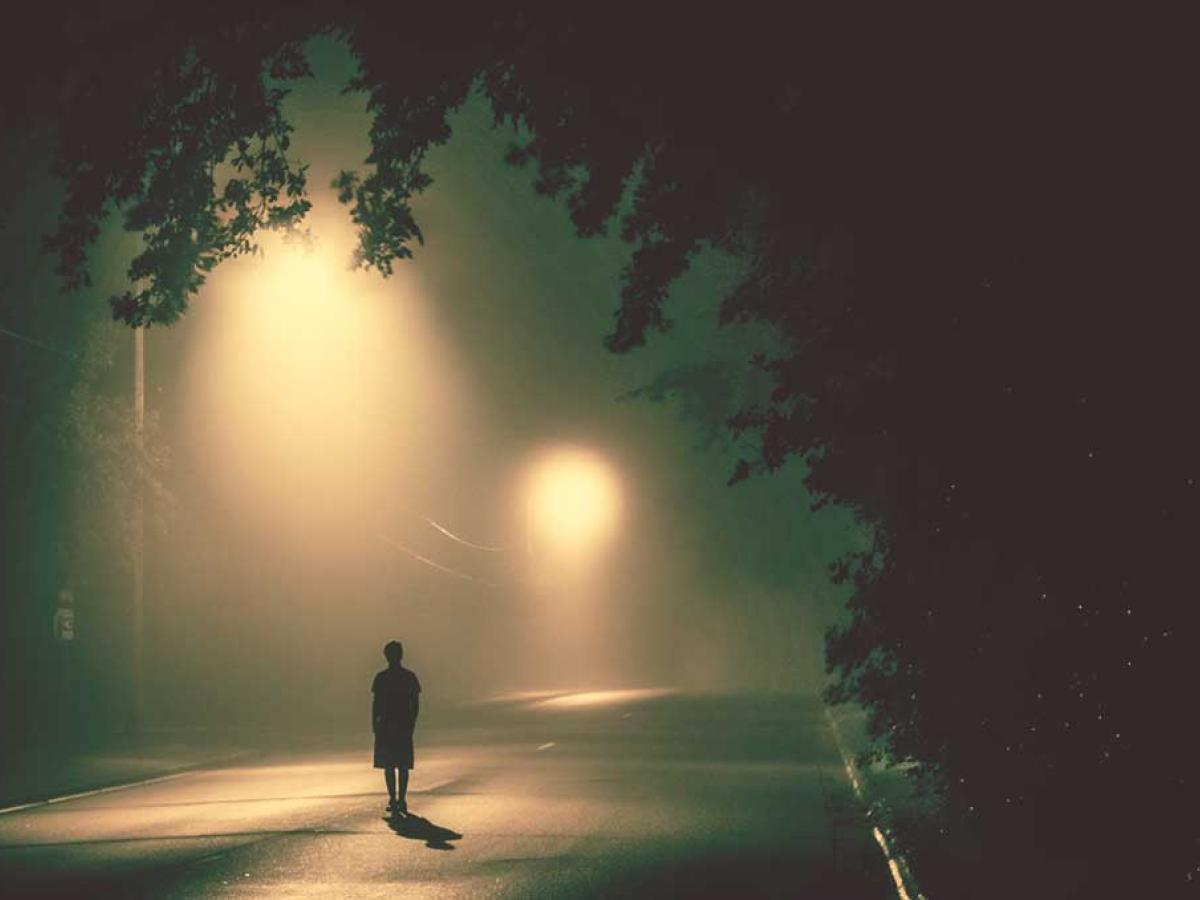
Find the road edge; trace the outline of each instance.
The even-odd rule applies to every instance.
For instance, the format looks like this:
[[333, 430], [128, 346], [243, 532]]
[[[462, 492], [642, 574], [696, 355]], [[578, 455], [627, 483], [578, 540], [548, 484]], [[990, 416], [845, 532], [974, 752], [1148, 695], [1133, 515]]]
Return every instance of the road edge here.
[[[876, 842], [879, 846], [887, 864], [900, 900], [929, 900], [919, 889], [908, 864], [903, 855], [895, 851], [885, 832], [886, 823], [874, 824], [870, 823]], [[869, 819], [878, 819], [876, 807], [865, 797], [853, 758], [846, 750], [837, 721], [829, 707], [825, 706], [825, 713], [839, 754], [855, 795], [866, 811]]]
[[0, 808], [0, 815], [3, 815], [102, 794], [110, 793], [180, 778], [191, 773], [255, 755], [261, 752], [256, 750], [246, 750], [168, 770], [162, 774], [148, 778], [108, 785], [93, 789], [22, 803]]

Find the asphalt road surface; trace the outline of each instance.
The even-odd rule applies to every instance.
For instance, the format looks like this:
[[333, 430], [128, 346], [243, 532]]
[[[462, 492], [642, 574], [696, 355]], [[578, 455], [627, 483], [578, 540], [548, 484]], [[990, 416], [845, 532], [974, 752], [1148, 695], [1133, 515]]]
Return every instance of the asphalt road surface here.
[[696, 897], [895, 898], [888, 868], [854, 799], [822, 710], [816, 701], [791, 698], [710, 698], [611, 693], [516, 698], [421, 720], [407, 819], [387, 821], [381, 774], [370, 768], [370, 734], [288, 739], [284, 747], [222, 767], [187, 772], [168, 779], [0, 815], [0, 896], [540, 898], [573, 897]]

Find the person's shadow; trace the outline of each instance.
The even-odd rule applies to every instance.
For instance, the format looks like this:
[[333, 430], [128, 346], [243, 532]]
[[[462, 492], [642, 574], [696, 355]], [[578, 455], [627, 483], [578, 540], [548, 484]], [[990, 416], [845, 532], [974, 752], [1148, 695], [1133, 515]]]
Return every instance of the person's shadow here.
[[398, 836], [408, 839], [425, 841], [427, 848], [439, 850], [452, 850], [456, 848], [449, 842], [461, 839], [462, 835], [452, 830], [435, 824], [420, 816], [409, 814], [407, 815], [393, 815], [387, 818], [388, 827]]

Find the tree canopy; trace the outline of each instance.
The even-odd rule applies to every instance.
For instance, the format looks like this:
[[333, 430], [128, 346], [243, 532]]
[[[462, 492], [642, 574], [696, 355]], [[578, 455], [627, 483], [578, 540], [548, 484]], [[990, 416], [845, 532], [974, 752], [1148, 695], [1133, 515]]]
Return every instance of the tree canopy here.
[[[1080, 896], [1116, 888], [1164, 897], [1200, 877], [1193, 816], [1198, 782], [1189, 765], [1198, 748], [1185, 710], [1157, 703], [1190, 684], [1190, 552], [1197, 525], [1200, 467], [1187, 396], [1195, 375], [1190, 333], [1176, 325], [1186, 298], [1172, 264], [1183, 241], [1171, 222], [1149, 215], [1121, 185], [1136, 164], [1129, 133], [1101, 123], [1127, 122], [1129, 85], [1082, 60], [1092, 81], [1057, 70], [1054, 40], [1006, 43], [1012, 32], [964, 29], [934, 55], [921, 44], [870, 60], [830, 44], [830, 25], [808, 10], [788, 18], [744, 12], [541, 8], [404, 8], [351, 3], [252, 10], [233, 5], [168, 16], [152, 4], [77, 15], [55, 30], [47, 59], [69, 59], [26, 107], [53, 116], [58, 144], [53, 168], [67, 186], [60, 226], [47, 242], [68, 285], [86, 283], [87, 251], [106, 212], [117, 208], [144, 242], [113, 315], [135, 327], [174, 322], [216, 264], [251, 249], [259, 229], [299, 227], [308, 208], [304, 162], [291, 157], [281, 103], [289, 82], [308, 74], [302, 42], [321, 31], [343, 37], [361, 68], [349, 87], [369, 98], [371, 156], [334, 183], [360, 233], [358, 262], [388, 275], [422, 238], [410, 201], [432, 183], [422, 167], [427, 149], [451, 138], [448, 115], [479, 90], [501, 124], [518, 126], [509, 162], [531, 167], [534, 189], [564, 201], [581, 236], [617, 227], [634, 252], [621, 280], [609, 348], [626, 353], [669, 325], [663, 301], [699, 250], [716, 247], [742, 259], [744, 276], [724, 300], [722, 320], [768, 322], [785, 340], [786, 351], [754, 358], [776, 385], [769, 404], [740, 412], [729, 424], [760, 435], [761, 455], [742, 464], [733, 480], [803, 458], [815, 502], [846, 504], [875, 529], [875, 546], [834, 567], [855, 589], [846, 620], [827, 637], [832, 699], [863, 703], [880, 758], [909, 762], [941, 800], [943, 819], [966, 832], [996, 878], [979, 892], [1024, 893], [1039, 864], [1077, 859]], [[928, 869], [930, 894], [957, 894], [952, 875]]]

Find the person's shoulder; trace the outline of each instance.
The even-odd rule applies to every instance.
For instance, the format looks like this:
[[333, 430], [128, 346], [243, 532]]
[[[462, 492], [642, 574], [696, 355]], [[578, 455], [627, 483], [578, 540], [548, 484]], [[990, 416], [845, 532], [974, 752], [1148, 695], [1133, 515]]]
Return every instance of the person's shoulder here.
[[376, 673], [372, 681], [372, 690], [374, 691], [386, 676], [387, 670], [385, 669]]
[[406, 677], [416, 689], [419, 692], [421, 688], [420, 686], [420, 682], [415, 672], [409, 669], [404, 670]]

